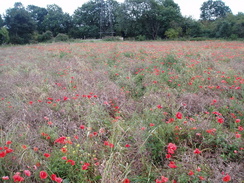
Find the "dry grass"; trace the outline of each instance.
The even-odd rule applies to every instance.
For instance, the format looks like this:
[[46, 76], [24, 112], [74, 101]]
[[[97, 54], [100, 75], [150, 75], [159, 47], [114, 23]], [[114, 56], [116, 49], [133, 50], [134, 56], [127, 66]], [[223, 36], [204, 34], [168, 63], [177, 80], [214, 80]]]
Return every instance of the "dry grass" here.
[[[199, 176], [203, 176], [206, 182], [221, 182], [226, 173], [231, 174], [232, 182], [240, 183], [244, 180], [243, 165], [243, 131], [239, 129], [243, 126], [243, 76], [244, 44], [240, 42], [225, 42], [215, 41], [193, 42], [175, 42], [102, 42], [62, 43], [4, 47], [0, 48], [0, 147], [6, 146], [6, 141], [12, 141], [9, 147], [15, 151], [0, 159], [0, 177], [7, 176], [11, 178], [18, 170], [27, 182], [40, 182], [37, 172], [44, 170], [50, 174], [55, 173], [67, 182], [120, 182], [128, 177], [132, 182], [153, 182], [162, 175], [178, 182], [200, 182]], [[73, 144], [66, 144], [68, 150], [67, 154], [61, 154], [59, 145], [53, 142], [61, 136], [69, 137]], [[167, 143], [175, 143], [178, 148], [171, 159], [165, 159]], [[72, 159], [77, 162], [73, 167], [60, 163], [62, 155]], [[168, 167], [169, 161], [175, 161], [179, 168], [173, 169]], [[87, 171], [81, 170], [82, 162], [91, 163]], [[24, 176], [23, 170], [28, 169], [34, 174], [29, 178]], [[51, 153], [51, 159], [43, 159], [43, 153]], [[196, 147], [203, 151], [197, 156], [193, 152]], [[113, 149], [103, 144], [105, 140], [113, 144]], [[175, 116], [179, 111], [184, 115], [181, 120]], [[216, 117], [224, 118], [224, 124], [218, 123]], [[214, 134], [206, 133], [210, 129], [217, 129]], [[196, 173], [192, 176], [187, 175], [190, 170]], [[241, 134], [241, 138], [236, 138], [236, 133]], [[197, 167], [201, 167], [201, 172], [196, 171]], [[86, 129], [80, 129], [80, 125], [84, 125]], [[31, 167], [40, 164], [35, 170]], [[23, 149], [22, 145], [26, 145], [28, 149]], [[212, 114], [218, 111], [221, 115]], [[234, 121], [240, 119], [239, 124]], [[124, 147], [127, 143], [131, 147]], [[35, 152], [32, 148], [39, 148]]]

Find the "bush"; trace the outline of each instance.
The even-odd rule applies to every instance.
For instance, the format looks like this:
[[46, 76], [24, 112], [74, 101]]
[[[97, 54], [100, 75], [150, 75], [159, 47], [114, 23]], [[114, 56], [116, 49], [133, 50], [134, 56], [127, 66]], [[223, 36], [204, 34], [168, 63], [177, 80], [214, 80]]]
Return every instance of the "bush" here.
[[168, 29], [165, 33], [165, 36], [170, 39], [178, 38], [179, 34], [180, 33], [176, 30], [172, 28]]
[[146, 36], [144, 35], [140, 35], [136, 37], [136, 40], [139, 41], [145, 41], [146, 40]]
[[60, 33], [55, 37], [55, 42], [64, 42], [69, 40], [69, 39], [68, 35]]
[[0, 44], [4, 44], [9, 42], [10, 38], [9, 39], [9, 34], [8, 30], [4, 27], [3, 26], [0, 30]]

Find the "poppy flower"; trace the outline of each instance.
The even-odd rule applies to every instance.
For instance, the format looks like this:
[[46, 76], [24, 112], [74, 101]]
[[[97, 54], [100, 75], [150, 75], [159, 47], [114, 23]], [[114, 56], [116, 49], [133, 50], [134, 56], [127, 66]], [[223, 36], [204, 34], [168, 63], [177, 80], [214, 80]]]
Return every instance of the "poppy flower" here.
[[41, 179], [46, 179], [48, 176], [48, 174], [44, 171], [40, 171], [39, 176]]
[[171, 168], [176, 168], [178, 167], [174, 164], [176, 163], [172, 161], [167, 165]]
[[44, 153], [44, 156], [48, 158], [49, 156], [50, 158], [50, 154], [48, 153]]
[[190, 176], [194, 175], [194, 172], [193, 171], [189, 171], [188, 175]]
[[178, 119], [182, 119], [183, 116], [181, 112], [177, 112], [176, 115], [177, 120]]
[[9, 180], [9, 177], [8, 176], [4, 176], [3, 175], [2, 180]]
[[1, 151], [3, 152], [0, 152], [0, 158], [2, 158], [6, 156], [6, 152], [5, 151]]
[[14, 182], [20, 182], [24, 181], [24, 178], [20, 176], [20, 173], [18, 171], [13, 177]]
[[194, 151], [195, 154], [199, 154], [203, 151], [200, 151], [197, 147]]
[[231, 180], [231, 176], [227, 174], [225, 174], [227, 175], [222, 178], [223, 182], [229, 182]]
[[28, 170], [24, 170], [24, 174], [29, 177], [30, 175], [31, 177], [31, 172]]
[[127, 177], [126, 179], [124, 179], [122, 183], [130, 183], [130, 181]]

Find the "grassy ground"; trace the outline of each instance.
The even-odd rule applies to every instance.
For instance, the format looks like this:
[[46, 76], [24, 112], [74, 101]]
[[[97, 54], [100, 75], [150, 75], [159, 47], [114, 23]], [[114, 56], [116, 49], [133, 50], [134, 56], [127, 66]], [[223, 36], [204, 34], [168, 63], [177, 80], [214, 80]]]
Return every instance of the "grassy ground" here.
[[241, 183], [244, 179], [243, 148], [244, 102], [243, 98], [244, 48], [244, 42], [205, 41], [201, 42], [104, 42], [62, 43], [4, 47], [0, 47], [0, 177], [2, 182], [52, 182], [76, 183], [97, 182], [108, 183], [131, 182], [135, 183], [164, 182], [177, 182], [181, 183], [194, 182], [226, 182]]

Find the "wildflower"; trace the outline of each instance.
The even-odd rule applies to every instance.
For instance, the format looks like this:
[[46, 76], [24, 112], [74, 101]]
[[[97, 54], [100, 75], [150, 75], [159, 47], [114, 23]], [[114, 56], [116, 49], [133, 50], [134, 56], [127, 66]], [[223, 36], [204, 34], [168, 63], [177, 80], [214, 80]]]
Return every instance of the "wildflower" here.
[[2, 158], [6, 156], [6, 152], [5, 151], [1, 151], [3, 152], [0, 152], [0, 158]]
[[84, 165], [82, 165], [82, 170], [87, 170], [90, 165], [90, 163], [84, 163]]
[[199, 154], [203, 151], [200, 151], [197, 147], [194, 151], [195, 154]]
[[7, 141], [6, 144], [7, 145], [11, 144], [13, 142], [11, 141]]
[[60, 183], [64, 180], [62, 178], [58, 177], [56, 177], [55, 181], [58, 183]]
[[128, 144], [126, 144], [125, 147], [130, 147], [130, 145]]
[[159, 109], [164, 108], [160, 105], [157, 105], [158, 110]]
[[166, 158], [168, 159], [172, 157], [171, 154], [166, 154]]
[[2, 180], [9, 180], [9, 177], [8, 176], [4, 176], [3, 175]]
[[18, 171], [13, 177], [14, 182], [20, 182], [24, 181], [24, 178], [20, 176], [20, 173]]
[[238, 129], [239, 131], [243, 131], [244, 128], [241, 126], [239, 126]]
[[31, 177], [31, 172], [28, 170], [24, 170], [24, 174], [29, 177], [30, 175]]
[[182, 113], [178, 112], [176, 114], [176, 118], [181, 119], [182, 119], [182, 115], [183, 117]]
[[130, 183], [130, 181], [127, 177], [126, 179], [124, 179], [122, 183]]
[[205, 178], [201, 176], [199, 176], [200, 181], [201, 180], [205, 180]]
[[241, 138], [241, 134], [237, 133], [236, 132], [236, 136], [235, 134], [236, 138]]
[[194, 175], [194, 172], [193, 171], [189, 171], [188, 175], [190, 176]]
[[227, 174], [222, 178], [223, 182], [229, 182], [231, 180], [231, 176]]
[[177, 148], [177, 146], [175, 144], [171, 143], [169, 143], [167, 147], [167, 149], [169, 154], [174, 154], [174, 152]]
[[221, 124], [225, 121], [223, 120], [225, 119], [217, 117], [217, 122]]
[[66, 137], [63, 136], [59, 138], [54, 141], [54, 143], [66, 144], [64, 143], [66, 143], [65, 139], [66, 141]]
[[44, 153], [44, 156], [48, 158], [50, 157], [50, 154], [48, 153]]
[[241, 120], [240, 119], [236, 119], [235, 121], [236, 123], [240, 123]]
[[170, 162], [168, 165], [170, 168], [177, 168], [177, 165], [176, 167], [175, 162], [171, 161]]
[[75, 161], [70, 159], [71, 160], [67, 160], [66, 163], [70, 163], [72, 166], [75, 165]]
[[168, 178], [163, 176], [161, 176], [161, 182], [163, 183], [168, 182]]
[[80, 129], [85, 129], [85, 125], [80, 125]]
[[44, 171], [40, 171], [39, 176], [41, 179], [46, 179], [48, 176], [48, 174]]
[[56, 174], [52, 174], [51, 176], [51, 180], [55, 181], [57, 177]]

